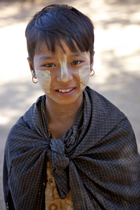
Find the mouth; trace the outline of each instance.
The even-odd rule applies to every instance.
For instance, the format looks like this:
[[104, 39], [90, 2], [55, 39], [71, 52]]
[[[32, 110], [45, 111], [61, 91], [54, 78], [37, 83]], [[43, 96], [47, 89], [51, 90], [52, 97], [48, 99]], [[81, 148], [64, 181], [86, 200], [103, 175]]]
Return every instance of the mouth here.
[[70, 92], [73, 88], [69, 89], [59, 89], [58, 91], [63, 93], [68, 92]]
[[55, 90], [61, 95], [68, 95], [72, 94], [75, 90], [77, 88], [71, 88], [67, 89], [61, 89]]

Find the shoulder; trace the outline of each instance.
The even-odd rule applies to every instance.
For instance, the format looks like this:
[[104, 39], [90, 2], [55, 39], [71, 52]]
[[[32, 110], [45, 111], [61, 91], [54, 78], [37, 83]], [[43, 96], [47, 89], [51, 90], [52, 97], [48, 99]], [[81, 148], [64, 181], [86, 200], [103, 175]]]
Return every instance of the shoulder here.
[[134, 147], [137, 151], [137, 146], [134, 132], [131, 124], [129, 120], [125, 114], [118, 108], [107, 99], [103, 96], [89, 87], [88, 88], [87, 86], [86, 91], [91, 98], [93, 107], [94, 118], [93, 121], [96, 121], [98, 131], [101, 130], [107, 135], [107, 139], [110, 135], [112, 137], [113, 135], [113, 139], [123, 139], [123, 137], [125, 142], [127, 142], [128, 141], [131, 146], [131, 148]]
[[[118, 137], [123, 135], [128, 137], [129, 135], [130, 139], [135, 139], [135, 135], [131, 124], [128, 119], [126, 115], [118, 108], [103, 96], [97, 92], [92, 89], [88, 87], [87, 86], [86, 91], [87, 93], [91, 99], [92, 103], [93, 114], [94, 118], [93, 117], [94, 125], [96, 120], [97, 127], [105, 131], [107, 131], [107, 130], [112, 133], [113, 132]], [[107, 132], [106, 133], [107, 135]], [[134, 141], [135, 143], [135, 140]]]
[[44, 107], [45, 96], [44, 94], [44, 96], [40, 96], [35, 103], [33, 103], [31, 107], [27, 110], [23, 116], [22, 115], [11, 129], [9, 133], [7, 141], [8, 141], [14, 138], [19, 136], [20, 135], [24, 135], [25, 132], [26, 134], [26, 130], [33, 130], [31, 131], [35, 130], [36, 124], [39, 119], [40, 117], [41, 119], [41, 112], [43, 105]]
[[46, 100], [45, 95], [41, 96], [40, 96], [35, 103], [33, 103], [31, 107], [25, 112], [23, 116], [22, 115], [19, 119], [13, 127], [13, 128], [19, 125], [25, 125], [32, 128], [32, 127], [34, 123], [41, 115], [42, 110], [44, 110], [45, 100], [45, 98]]
[[23, 122], [23, 120], [25, 124], [32, 128], [33, 128], [33, 126], [41, 117], [43, 110], [44, 112], [45, 106], [45, 102], [46, 98], [44, 94], [43, 96], [40, 96], [35, 103], [32, 104], [32, 105], [26, 113], [25, 111], [25, 114], [21, 117], [19, 119], [17, 123]]
[[121, 119], [126, 118], [126, 117], [123, 112], [107, 99], [103, 96], [94, 90], [87, 86], [85, 90], [85, 94], [89, 96], [92, 105], [92, 109], [93, 108], [95, 112], [97, 112], [106, 118], [108, 116], [112, 116], [114, 118], [118, 118], [116, 119], [120, 118]]
[[25, 150], [26, 145], [27, 146], [32, 147], [34, 143], [30, 143], [35, 139], [39, 139], [41, 135], [40, 134], [36, 127], [37, 127], [37, 124], [41, 115], [41, 106], [44, 106], [41, 104], [44, 104], [45, 96], [42, 96], [37, 99], [37, 100], [29, 109], [24, 115], [20, 117], [18, 121], [16, 123], [11, 129], [8, 136], [6, 143], [5, 149], [5, 153], [6, 153], [10, 155], [16, 153], [18, 153], [23, 150], [23, 146]]

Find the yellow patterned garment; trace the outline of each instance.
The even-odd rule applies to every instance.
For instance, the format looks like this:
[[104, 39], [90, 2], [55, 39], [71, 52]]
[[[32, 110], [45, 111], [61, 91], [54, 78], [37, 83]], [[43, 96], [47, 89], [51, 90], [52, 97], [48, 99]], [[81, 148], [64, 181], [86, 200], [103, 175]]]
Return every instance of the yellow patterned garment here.
[[[55, 181], [52, 175], [52, 165], [50, 161], [48, 159], [47, 161], [47, 182], [45, 192], [45, 210], [74, 210], [72, 198], [71, 193], [71, 191], [69, 191], [67, 198], [62, 200], [59, 196], [57, 192]], [[51, 138], [54, 138], [52, 135]]]

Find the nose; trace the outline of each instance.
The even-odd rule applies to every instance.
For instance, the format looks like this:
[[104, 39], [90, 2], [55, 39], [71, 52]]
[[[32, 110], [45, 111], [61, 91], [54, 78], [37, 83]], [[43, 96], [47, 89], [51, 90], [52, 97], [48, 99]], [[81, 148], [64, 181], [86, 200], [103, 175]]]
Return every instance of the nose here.
[[68, 82], [72, 80], [73, 78], [72, 74], [72, 70], [69, 68], [68, 67], [66, 63], [64, 62], [63, 61], [60, 65], [60, 69], [58, 73], [57, 80], [57, 81], [62, 82]]

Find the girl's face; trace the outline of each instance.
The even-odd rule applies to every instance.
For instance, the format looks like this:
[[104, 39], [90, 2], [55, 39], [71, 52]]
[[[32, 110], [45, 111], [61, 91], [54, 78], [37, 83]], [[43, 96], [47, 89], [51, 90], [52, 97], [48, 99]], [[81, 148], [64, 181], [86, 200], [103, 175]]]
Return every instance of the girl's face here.
[[61, 47], [57, 45], [54, 53], [48, 50], [46, 44], [42, 44], [40, 47], [39, 51], [35, 54], [32, 67], [30, 66], [35, 72], [37, 78], [40, 85], [42, 89], [45, 93], [46, 94], [46, 98], [48, 98], [57, 103], [62, 104], [68, 104], [76, 102], [78, 100], [82, 100], [82, 94], [87, 85], [87, 84], [89, 80], [92, 63], [90, 63], [90, 53], [88, 52], [72, 52], [65, 43], [66, 42], [62, 42], [62, 44], [64, 51], [63, 51]]

